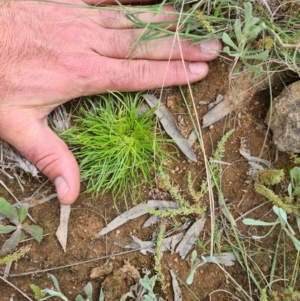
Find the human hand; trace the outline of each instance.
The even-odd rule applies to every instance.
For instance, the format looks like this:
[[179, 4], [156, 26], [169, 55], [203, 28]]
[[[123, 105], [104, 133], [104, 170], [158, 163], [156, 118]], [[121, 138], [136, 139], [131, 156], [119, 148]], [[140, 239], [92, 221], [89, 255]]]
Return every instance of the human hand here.
[[[13, 146], [55, 184], [59, 200], [63, 204], [72, 204], [78, 196], [80, 187], [80, 176], [77, 162], [65, 143], [48, 127], [47, 116], [57, 106], [77, 97], [102, 93], [112, 90], [124, 92], [152, 89], [164, 86], [180, 85], [201, 80], [209, 72], [206, 62], [216, 58], [221, 46], [218, 41], [211, 41], [199, 46], [192, 46], [186, 41], [174, 42], [172, 38], [159, 42], [151, 42], [136, 49], [129, 60], [124, 60], [142, 29], [133, 29], [132, 25], [116, 7], [115, 11], [106, 11], [90, 8], [87, 4], [98, 4], [93, 0], [86, 0], [86, 4], [79, 0], [69, 0], [67, 5], [38, 1], [6, 1], [0, 4], [0, 39], [1, 43], [0, 62], [0, 90], [1, 94], [0, 109], [0, 136]], [[151, 14], [142, 14], [141, 19], [154, 22], [175, 18], [169, 15], [156, 15], [153, 20]], [[185, 62], [181, 63], [180, 44]]]

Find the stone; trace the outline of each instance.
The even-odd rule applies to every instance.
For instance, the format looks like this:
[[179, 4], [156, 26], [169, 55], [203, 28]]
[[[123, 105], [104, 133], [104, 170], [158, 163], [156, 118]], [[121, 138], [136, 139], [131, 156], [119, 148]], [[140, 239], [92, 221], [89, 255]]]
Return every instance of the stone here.
[[272, 140], [279, 150], [287, 152], [300, 153], [300, 81], [297, 81], [287, 87], [282, 91], [280, 95], [275, 98], [273, 102], [273, 108], [270, 108], [265, 121], [266, 125], [270, 123], [270, 128], [273, 134]]

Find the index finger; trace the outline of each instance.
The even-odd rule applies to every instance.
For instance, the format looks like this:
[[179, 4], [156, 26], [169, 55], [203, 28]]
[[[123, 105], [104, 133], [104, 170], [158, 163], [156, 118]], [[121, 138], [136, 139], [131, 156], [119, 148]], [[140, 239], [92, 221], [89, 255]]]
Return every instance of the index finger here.
[[129, 29], [136, 28], [136, 22], [143, 24], [144, 23], [145, 27], [150, 23], [156, 23], [163, 28], [167, 28], [170, 30], [175, 30], [178, 18], [177, 13], [172, 6], [164, 6], [160, 8], [156, 7], [138, 7], [128, 6], [124, 7], [118, 6], [104, 6], [106, 7], [91, 8], [82, 15], [104, 28], [111, 29]]

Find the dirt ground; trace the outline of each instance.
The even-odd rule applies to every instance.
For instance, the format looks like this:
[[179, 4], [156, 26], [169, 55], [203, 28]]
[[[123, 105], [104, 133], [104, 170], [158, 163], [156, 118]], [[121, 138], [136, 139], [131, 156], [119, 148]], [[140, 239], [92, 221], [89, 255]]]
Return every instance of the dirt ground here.
[[[145, 216], [129, 222], [106, 236], [97, 239], [97, 233], [111, 220], [126, 210], [125, 204], [120, 201], [118, 205], [119, 212], [115, 209], [109, 195], [98, 199], [83, 193], [72, 207], [69, 224], [67, 252], [64, 253], [55, 236], [59, 220], [60, 206], [56, 199], [31, 209], [30, 213], [38, 225], [43, 228], [45, 235], [41, 243], [31, 240], [23, 242], [19, 246], [30, 245], [30, 250], [25, 257], [12, 265], [8, 280], [34, 300], [33, 294], [28, 285], [33, 283], [42, 288], [53, 288], [49, 273], [55, 274], [61, 289], [70, 300], [74, 300], [79, 293], [83, 294], [83, 288], [90, 280], [94, 289], [94, 300], [98, 300], [101, 286], [107, 301], [118, 300], [136, 282], [133, 278], [119, 269], [128, 261], [141, 273], [143, 268], [151, 269], [153, 265], [153, 255], [148, 253], [146, 256], [138, 252], [130, 252], [113, 244], [117, 242], [131, 242], [129, 235], [133, 234], [143, 240], [150, 240], [156, 225], [144, 230], [141, 226], [148, 217]], [[236, 130], [227, 142], [223, 161], [231, 164], [223, 166], [222, 189], [231, 213], [237, 219], [237, 228], [244, 237], [243, 243], [267, 278], [271, 271], [271, 261], [278, 238], [279, 228], [265, 239], [258, 241], [251, 240], [254, 230], [243, 225], [239, 217], [262, 204], [257, 210], [253, 210], [247, 217], [275, 220], [271, 211], [272, 205], [265, 199], [253, 192], [253, 180], [247, 174], [249, 166], [239, 153], [241, 143], [246, 144], [252, 156], [259, 156], [272, 162], [276, 168], [286, 169], [290, 164], [290, 154], [278, 152], [272, 143], [264, 121], [270, 103], [268, 91], [258, 91], [252, 98], [222, 120], [202, 131], [207, 157], [211, 155], [221, 137], [230, 129]], [[206, 264], [197, 270], [192, 285], [187, 286], [186, 281], [190, 271], [189, 258], [182, 260], [178, 254], [164, 252], [162, 263], [168, 285], [162, 292], [158, 287], [156, 292], [166, 300], [174, 300], [169, 270], [173, 269], [179, 280], [179, 284], [185, 301], [200, 300], [236, 300], [234, 295], [242, 300], [239, 287], [233, 285], [229, 278], [216, 264]], [[226, 63], [214, 62], [210, 64], [211, 71], [206, 79], [192, 86], [199, 116], [203, 116], [207, 111], [207, 105], [197, 105], [199, 101], [214, 102], [218, 94], [226, 94], [228, 90], [228, 72]], [[202, 153], [198, 144], [193, 146], [198, 162], [192, 163], [181, 154], [172, 164], [170, 175], [172, 183], [186, 196], [187, 186], [187, 174], [190, 170], [196, 186], [205, 175]], [[179, 114], [183, 120], [179, 126], [185, 136], [191, 132], [192, 127], [178, 89], [167, 89], [167, 105], [177, 122]], [[0, 178], [20, 200], [31, 195], [45, 180], [34, 181], [28, 177], [23, 178], [25, 190], [23, 194], [15, 180], [9, 180], [0, 170]], [[258, 300], [258, 292], [252, 283], [250, 288], [248, 276], [244, 269], [236, 262], [233, 266], [225, 268], [242, 288], [250, 294], [252, 300]], [[27, 299], [0, 279], [0, 301], [12, 300], [17, 301]], [[172, 198], [161, 188], [154, 185], [149, 188], [145, 187], [144, 195], [145, 199]], [[287, 259], [292, 264], [287, 266], [286, 277], [290, 276], [296, 254], [292, 244], [287, 240], [286, 249]], [[206, 242], [211, 235], [210, 228], [210, 212], [199, 238], [200, 242]], [[90, 271], [96, 267], [102, 267], [104, 276], [94, 279], [90, 279]], [[219, 251], [226, 251], [229, 247], [224, 235], [221, 235]], [[13, 203], [14, 201], [7, 191], [0, 184], [0, 195]], [[282, 262], [279, 262], [275, 272], [277, 279], [284, 278], [282, 270]], [[205, 248], [195, 247], [199, 255], [209, 254], [209, 243]], [[272, 287], [280, 292], [283, 290], [283, 281], [277, 281]], [[220, 208], [216, 201], [215, 219], [221, 219]], [[44, 189], [49, 189], [47, 193], [54, 193], [53, 187], [48, 183]], [[274, 93], [278, 93], [283, 87], [275, 87]], [[0, 238], [0, 246], [6, 235]], [[93, 259], [92, 263], [83, 263]], [[296, 286], [300, 290], [299, 280]]]

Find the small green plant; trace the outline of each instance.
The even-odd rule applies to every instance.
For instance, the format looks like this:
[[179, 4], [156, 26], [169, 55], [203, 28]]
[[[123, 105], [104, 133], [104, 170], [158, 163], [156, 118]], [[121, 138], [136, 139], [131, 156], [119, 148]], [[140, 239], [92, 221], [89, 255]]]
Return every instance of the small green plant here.
[[213, 180], [212, 184], [218, 187], [220, 187], [222, 174], [222, 168], [221, 164], [220, 164], [223, 158], [225, 151], [225, 145], [228, 140], [233, 133], [234, 133], [234, 128], [223, 135], [219, 142], [215, 151], [209, 161], [209, 167], [211, 175], [211, 176]]
[[[206, 180], [203, 180], [200, 185], [200, 191], [194, 191], [192, 177], [189, 171], [187, 179], [188, 188], [188, 192], [191, 197], [193, 202], [192, 204], [183, 197], [179, 192], [177, 188], [172, 185], [170, 181], [168, 176], [162, 171], [160, 173], [164, 183], [170, 193], [179, 206], [179, 209], [169, 210], [160, 210], [146, 209], [151, 214], [163, 218], [174, 218], [177, 216], [187, 216], [193, 214], [202, 217], [206, 210], [201, 201], [208, 195], [208, 186]], [[210, 161], [209, 166], [211, 173], [212, 177], [214, 180], [213, 184], [220, 185], [222, 169], [220, 163], [224, 155], [225, 149], [225, 145], [230, 136], [233, 134], [234, 130], [230, 130], [224, 135], [222, 137], [218, 144], [216, 149]]]
[[35, 225], [30, 225], [23, 223], [28, 214], [28, 210], [26, 206], [21, 205], [17, 211], [11, 204], [7, 202], [4, 198], [0, 197], [0, 215], [8, 219], [12, 225], [4, 225], [0, 224], [0, 234], [7, 234], [13, 232], [10, 238], [5, 241], [0, 250], [0, 256], [8, 253], [15, 249], [15, 248], [19, 243], [25, 236], [24, 231], [31, 235], [34, 239], [40, 242], [42, 239], [43, 230], [39, 226]]
[[110, 191], [114, 199], [121, 194], [124, 198], [129, 194], [136, 199], [140, 193], [140, 188], [142, 184], [151, 182], [151, 171], [158, 166], [162, 166], [163, 159], [167, 156], [171, 157], [163, 148], [166, 142], [171, 144], [170, 140], [162, 139], [162, 133], [156, 126], [156, 121], [153, 115], [156, 108], [148, 110], [142, 113], [139, 112], [142, 100], [138, 94], [121, 94], [111, 92], [105, 95], [99, 95], [93, 101], [89, 100], [86, 105], [86, 108], [82, 107], [80, 111], [80, 116], [74, 118], [76, 125], [63, 133], [61, 135], [74, 150], [75, 155], [79, 161], [82, 180], [87, 181], [87, 191], [92, 193], [97, 196]]
[[157, 279], [157, 275], [152, 276], [154, 277], [149, 277], [149, 272], [147, 272], [144, 277], [139, 280], [139, 283], [131, 287], [129, 292], [122, 296], [120, 300], [120, 301], [124, 301], [128, 298], [133, 298], [134, 300], [153, 301], [163, 301], [165, 300], [160, 297], [159, 297], [154, 293], [154, 289]]
[[41, 300], [45, 295], [44, 291], [43, 293], [42, 291], [38, 286], [34, 284], [30, 284], [30, 286], [29, 284], [30, 288], [34, 294], [34, 298], [37, 300]]
[[[261, 239], [267, 236], [274, 230], [275, 226], [280, 224], [281, 225], [281, 229], [290, 237], [297, 251], [300, 251], [300, 242], [295, 236], [295, 232], [288, 222], [287, 217], [287, 213], [281, 208], [274, 205], [273, 208], [274, 213], [277, 215], [277, 219], [273, 222], [268, 222], [247, 218], [243, 219], [243, 223], [246, 225], [253, 226], [258, 226], [271, 227], [271, 228], [265, 235], [261, 236], [252, 236], [253, 239]], [[297, 221], [299, 227], [300, 224], [300, 220], [299, 222], [300, 217], [297, 217]]]
[[[157, 210], [146, 208], [150, 215], [154, 215], [161, 218], [171, 218], [173, 219], [178, 216], [182, 217], [194, 214], [198, 216], [203, 216], [206, 210], [206, 209], [201, 203], [200, 199], [206, 195], [207, 191], [207, 186], [205, 182], [201, 186], [201, 192], [195, 192], [193, 188], [190, 195], [196, 198], [194, 203], [192, 204], [188, 201], [179, 193], [177, 188], [172, 185], [170, 181], [168, 176], [161, 170], [161, 176], [165, 185], [172, 196], [179, 206], [179, 209], [167, 210]], [[190, 188], [192, 187], [190, 183]], [[174, 220], [174, 221], [176, 225], [176, 221]], [[188, 177], [191, 178], [191, 176]]]
[[11, 262], [16, 261], [17, 261], [26, 255], [29, 251], [29, 247], [24, 247], [22, 248], [21, 248], [15, 252], [11, 254], [7, 255], [2, 258], [0, 258], [0, 265], [4, 265]]
[[236, 258], [234, 254], [229, 252], [228, 254], [227, 252], [223, 253], [217, 254], [213, 256], [201, 256], [201, 261], [197, 256], [197, 251], [193, 250], [190, 261], [191, 270], [189, 275], [186, 281], [188, 285], [192, 284], [193, 282], [195, 273], [197, 269], [198, 268], [207, 263], [213, 263], [218, 265], [222, 264], [226, 266], [231, 266], [233, 265]]
[[272, 169], [268, 170], [265, 170], [261, 171], [256, 174], [255, 173], [255, 177], [260, 184], [265, 185], [275, 185], [280, 183], [284, 178], [284, 171], [282, 170], [277, 170]]
[[256, 192], [262, 195], [272, 202], [275, 205], [283, 209], [287, 213], [293, 213], [299, 216], [300, 201], [299, 203], [300, 185], [300, 167], [293, 167], [290, 171], [290, 182], [287, 187], [288, 195], [284, 196], [280, 196], [274, 193], [273, 190], [265, 185], [275, 185], [281, 183], [284, 179], [284, 174], [283, 170], [265, 170], [260, 172], [256, 175], [257, 183], [254, 185]]
[[222, 40], [225, 44], [230, 46], [232, 50], [226, 45], [222, 50], [230, 56], [236, 59], [235, 63], [240, 59], [252, 72], [257, 73], [262, 73], [262, 67], [258, 65], [250, 64], [246, 61], [253, 60], [258, 60], [263, 61], [267, 59], [269, 55], [269, 50], [264, 51], [251, 49], [251, 44], [258, 36], [260, 32], [267, 28], [266, 24], [256, 17], [253, 17], [252, 12], [252, 4], [247, 1], [244, 5], [245, 12], [244, 21], [243, 25], [240, 19], [236, 19], [234, 25], [234, 31], [235, 35], [236, 43], [234, 42], [226, 32], [223, 33]]
[[28, 247], [23, 247], [13, 253], [5, 256], [2, 258], [0, 258], [0, 265], [4, 265], [11, 262], [16, 261], [17, 261], [23, 257], [29, 252], [30, 248]]
[[[30, 285], [30, 287], [34, 293], [35, 297], [35, 299], [39, 301], [43, 301], [49, 299], [53, 297], [57, 297], [64, 301], [69, 301], [68, 297], [67, 297], [63, 294], [61, 290], [57, 279], [54, 275], [50, 274], [51, 279], [55, 288], [55, 290], [46, 288], [47, 289], [42, 289], [37, 286], [33, 284]], [[74, 301], [92, 301], [93, 299], [93, 288], [91, 283], [90, 282], [84, 287], [84, 291], [87, 297], [85, 300], [82, 295], [78, 294]], [[104, 297], [102, 289], [101, 288], [100, 294], [99, 301], [104, 301]]]
[[202, 262], [197, 256], [197, 251], [195, 250], [193, 250], [191, 255], [190, 264], [191, 270], [186, 282], [187, 282], [188, 285], [192, 284], [194, 279], [195, 273], [197, 269], [198, 268], [205, 264], [205, 261], [202, 260]]

